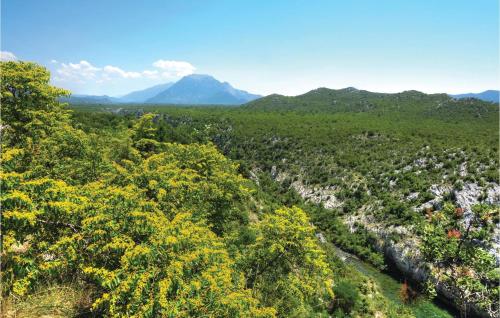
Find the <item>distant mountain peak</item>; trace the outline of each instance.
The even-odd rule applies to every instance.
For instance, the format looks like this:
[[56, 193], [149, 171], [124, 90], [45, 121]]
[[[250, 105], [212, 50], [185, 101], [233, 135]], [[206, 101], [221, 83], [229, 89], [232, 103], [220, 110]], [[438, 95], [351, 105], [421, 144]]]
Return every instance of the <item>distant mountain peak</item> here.
[[142, 103], [151, 98], [155, 96], [159, 93], [167, 89], [174, 84], [172, 83], [163, 83], [165, 84], [161, 84], [150, 87], [145, 89], [132, 92], [121, 97], [119, 99], [120, 102], [129, 103]]
[[495, 103], [499, 103], [500, 101], [500, 91], [498, 90], [488, 90], [478, 93], [471, 93], [448, 95], [450, 96], [457, 99], [472, 98], [480, 99], [481, 100]]
[[203, 74], [192, 74], [184, 77], [167, 89], [159, 93], [155, 96], [147, 100], [148, 103], [177, 104], [214, 104], [239, 105], [251, 101], [260, 97], [259, 95], [251, 94], [245, 91], [234, 88], [227, 82], [221, 82], [209, 75]]
[[205, 74], [189, 74], [191, 75], [187, 75], [181, 78], [181, 80], [191, 79], [194, 80], [212, 80], [217, 81], [213, 76]]
[[173, 83], [166, 83], [153, 86], [145, 89], [132, 92], [118, 98], [106, 96], [80, 95], [72, 95], [71, 97], [61, 98], [61, 101], [68, 102], [74, 104], [90, 104], [141, 103], [180, 104], [188, 104], [195, 105], [200, 104], [239, 105], [256, 99], [262, 96], [253, 94], [234, 88], [227, 82], [221, 82], [212, 76], [205, 74], [190, 74]]

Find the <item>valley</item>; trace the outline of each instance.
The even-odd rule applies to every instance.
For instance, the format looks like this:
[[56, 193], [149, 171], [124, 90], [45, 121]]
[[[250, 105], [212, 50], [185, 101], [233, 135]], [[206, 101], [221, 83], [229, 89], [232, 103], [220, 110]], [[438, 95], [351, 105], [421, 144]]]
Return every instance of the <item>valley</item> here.
[[0, 0], [0, 318], [500, 318], [500, 90], [499, 1], [382, 1], [310, 1], [74, 0]]
[[[394, 94], [376, 93], [349, 88], [337, 90], [322, 88], [294, 97], [269, 95], [236, 107], [151, 104], [61, 104], [58, 100], [68, 92], [48, 85], [48, 71], [32, 62], [2, 62], [5, 85], [2, 90], [3, 115], [2, 218], [3, 252], [2, 256], [3, 294], [7, 297], [1, 308], [12, 315], [38, 316], [64, 310], [70, 316], [89, 314], [96, 316], [147, 315], [201, 316], [207, 309], [218, 317], [288, 317], [292, 316], [339, 317], [449, 317], [463, 315], [494, 318], [498, 312], [498, 262], [500, 185], [498, 173], [499, 105], [471, 98], [456, 99], [444, 94], [426, 94], [412, 90]], [[73, 296], [67, 301], [62, 296], [62, 289]], [[58, 305], [39, 307], [35, 303]]]
[[[208, 107], [183, 107], [144, 105], [122, 106], [117, 116], [123, 120], [149, 112], [157, 114], [154, 120], [162, 131], [158, 138], [172, 143], [212, 142], [227, 156], [239, 163], [239, 171], [263, 189], [262, 201], [272, 201], [289, 206], [300, 205], [307, 211], [315, 225], [336, 245], [381, 269], [391, 263], [396, 271], [401, 272], [400, 283], [405, 280], [423, 283], [427, 279], [426, 264], [418, 250], [430, 211], [440, 211], [446, 203], [452, 204], [471, 214], [473, 205], [483, 203], [497, 210], [500, 203], [500, 190], [498, 178], [498, 105], [473, 99], [455, 100], [443, 94], [427, 95], [417, 92], [405, 92], [398, 94], [380, 94], [352, 89], [336, 90], [320, 89], [295, 98], [275, 96], [268, 96], [238, 108]], [[79, 120], [87, 123], [100, 113], [106, 118], [111, 110], [101, 106], [85, 107], [74, 106]], [[438, 288], [439, 296], [453, 303], [456, 296]], [[490, 249], [492, 256], [498, 249], [498, 225]]]

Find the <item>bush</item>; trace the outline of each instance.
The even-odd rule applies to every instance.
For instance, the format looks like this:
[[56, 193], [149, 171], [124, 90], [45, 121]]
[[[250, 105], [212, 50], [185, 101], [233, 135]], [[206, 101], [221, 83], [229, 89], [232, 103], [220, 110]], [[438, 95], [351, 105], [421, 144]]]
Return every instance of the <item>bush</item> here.
[[346, 280], [343, 280], [336, 283], [334, 287], [335, 300], [334, 301], [334, 309], [340, 309], [343, 313], [348, 314], [355, 310], [359, 306], [360, 298], [359, 292], [356, 285]]

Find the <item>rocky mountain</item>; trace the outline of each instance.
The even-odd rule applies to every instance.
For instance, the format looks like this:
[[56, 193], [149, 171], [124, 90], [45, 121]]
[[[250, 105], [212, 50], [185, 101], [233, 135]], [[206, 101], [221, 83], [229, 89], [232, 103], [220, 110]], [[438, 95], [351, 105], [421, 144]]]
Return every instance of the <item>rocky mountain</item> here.
[[245, 91], [236, 89], [226, 82], [221, 82], [208, 75], [193, 74], [183, 78], [167, 89], [146, 101], [148, 103], [175, 104], [216, 104], [231, 105], [242, 104], [251, 101], [260, 97], [259, 95], [251, 94]]
[[112, 97], [105, 95], [101, 96], [89, 95], [73, 95], [59, 99], [63, 102], [67, 102], [73, 104], [108, 104], [131, 103], [181, 104], [188, 105], [208, 105], [212, 104], [223, 105], [240, 105], [252, 101], [261, 97], [260, 95], [252, 94], [242, 90], [236, 89], [226, 82], [221, 82], [208, 75], [193, 74], [185, 77], [174, 83], [167, 83], [161, 84], [144, 89], [132, 92], [120, 97]]
[[470, 93], [462, 94], [450, 95], [451, 97], [459, 99], [468, 98], [474, 98], [482, 100], [491, 102], [498, 103], [500, 102], [500, 91], [498, 90], [487, 90], [480, 93]]
[[142, 103], [158, 94], [167, 89], [173, 85], [173, 83], [164, 83], [147, 88], [142, 90], [134, 91], [123, 96], [119, 98], [119, 102], [130, 103]]

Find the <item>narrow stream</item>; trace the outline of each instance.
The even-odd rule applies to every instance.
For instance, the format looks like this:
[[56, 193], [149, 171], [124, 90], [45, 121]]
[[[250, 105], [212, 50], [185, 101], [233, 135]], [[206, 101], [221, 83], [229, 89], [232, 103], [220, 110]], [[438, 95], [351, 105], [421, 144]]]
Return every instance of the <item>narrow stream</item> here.
[[394, 271], [392, 272], [382, 272], [369, 264], [350, 254], [343, 251], [336, 247], [334, 247], [337, 255], [346, 263], [351, 265], [360, 272], [376, 281], [381, 291], [385, 297], [394, 303], [406, 306], [411, 309], [414, 314], [417, 318], [443, 318], [460, 317], [457, 311], [436, 299], [437, 300], [432, 301], [422, 296], [417, 299], [413, 304], [404, 304], [399, 296], [401, 285], [403, 282], [401, 275]]

